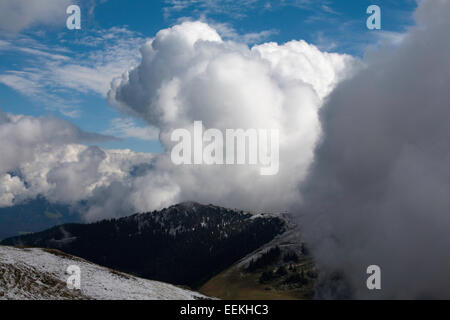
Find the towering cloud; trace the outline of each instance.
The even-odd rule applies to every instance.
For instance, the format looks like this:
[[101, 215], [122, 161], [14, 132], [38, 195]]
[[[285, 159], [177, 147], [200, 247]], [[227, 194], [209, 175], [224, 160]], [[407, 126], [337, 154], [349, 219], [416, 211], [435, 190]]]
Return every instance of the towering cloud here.
[[[282, 45], [268, 43], [252, 47], [231, 41], [223, 41], [217, 32], [207, 24], [199, 22], [186, 22], [168, 29], [162, 30], [141, 48], [142, 60], [138, 66], [113, 83], [109, 96], [109, 101], [124, 112], [143, 118], [160, 130], [160, 139], [166, 152], [158, 157], [153, 168], [147, 175], [135, 181], [134, 189], [129, 192], [133, 206], [141, 210], [155, 208], [178, 201], [194, 200], [250, 209], [283, 210], [298, 199], [297, 184], [302, 181], [313, 158], [313, 151], [320, 134], [318, 113], [324, 98], [340, 80], [349, 75], [357, 62], [349, 56], [325, 53], [303, 41], [292, 41]], [[214, 128], [223, 132], [227, 129], [278, 129], [280, 133], [280, 172], [274, 176], [261, 176], [257, 166], [174, 166], [170, 159], [170, 151], [175, 142], [169, 141], [173, 129], [184, 128], [192, 131], [193, 121], [202, 121], [205, 129]]]
[[[321, 117], [324, 139], [317, 151], [313, 170], [306, 184], [301, 189], [305, 201], [301, 209], [304, 229], [323, 270], [343, 272], [356, 297], [411, 298], [450, 297], [450, 287], [448, 281], [450, 277], [450, 185], [450, 127], [447, 122], [450, 117], [450, 42], [447, 34], [450, 29], [450, 1], [421, 1], [415, 16], [418, 25], [407, 33], [399, 45], [382, 47], [368, 52], [365, 61], [367, 67], [350, 80], [342, 82], [331, 95], [323, 108]], [[380, 265], [382, 273], [382, 290], [370, 293], [366, 287], [366, 267], [373, 264]]]

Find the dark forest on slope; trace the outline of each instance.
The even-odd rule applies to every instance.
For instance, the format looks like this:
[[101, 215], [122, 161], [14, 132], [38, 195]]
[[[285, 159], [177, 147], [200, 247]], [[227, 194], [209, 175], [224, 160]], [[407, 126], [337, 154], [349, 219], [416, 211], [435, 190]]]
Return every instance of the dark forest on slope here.
[[285, 223], [282, 219], [269, 215], [254, 216], [248, 213], [210, 205], [202, 205], [195, 203], [184, 203], [158, 211], [134, 215], [118, 219], [105, 220], [90, 224], [66, 224], [37, 233], [6, 239], [1, 243], [5, 245], [18, 245], [59, 249], [67, 253], [78, 256], [98, 264], [142, 277], [182, 285], [187, 285], [194, 288], [199, 286], [216, 274], [285, 231]]

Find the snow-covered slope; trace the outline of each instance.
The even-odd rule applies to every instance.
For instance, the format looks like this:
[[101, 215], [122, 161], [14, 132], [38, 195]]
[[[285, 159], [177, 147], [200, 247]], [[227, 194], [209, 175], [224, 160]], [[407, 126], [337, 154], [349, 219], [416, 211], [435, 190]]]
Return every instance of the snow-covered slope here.
[[[303, 244], [302, 234], [300, 228], [295, 221], [294, 216], [288, 213], [281, 213], [276, 216], [281, 219], [285, 222], [286, 230], [282, 233], [278, 235], [271, 241], [265, 244], [259, 248], [247, 255], [241, 259], [235, 264], [238, 268], [242, 269], [248, 266], [249, 262], [253, 259], [255, 260], [262, 256], [266, 252], [271, 248], [278, 247], [282, 250], [287, 252], [288, 251], [299, 253], [301, 252], [302, 242]], [[263, 214], [262, 217], [268, 217], [268, 214]], [[255, 218], [262, 216], [260, 215], [256, 215], [252, 217]]]
[[[39, 249], [22, 249], [11, 247], [0, 246], [0, 299], [97, 299], [104, 300], [131, 299], [142, 300], [146, 299], [153, 300], [184, 300], [203, 299], [208, 298], [200, 294], [186, 290], [164, 283], [146, 280], [96, 265], [87, 261], [55, 250]], [[81, 271], [81, 290], [71, 290], [67, 288], [66, 282], [70, 275], [66, 271], [71, 264], [79, 267]]]

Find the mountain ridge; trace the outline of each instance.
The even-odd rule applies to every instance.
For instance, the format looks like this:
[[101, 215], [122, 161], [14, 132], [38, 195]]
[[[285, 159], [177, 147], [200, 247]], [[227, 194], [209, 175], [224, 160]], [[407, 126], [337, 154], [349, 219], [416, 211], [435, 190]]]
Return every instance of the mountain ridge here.
[[254, 214], [241, 210], [231, 209], [189, 201], [168, 207], [158, 211], [136, 214], [127, 217], [105, 220], [89, 224], [66, 224], [48, 229], [41, 232], [6, 239], [0, 243], [6, 245], [21, 245], [57, 249], [70, 254], [84, 258], [95, 263], [141, 277], [196, 288], [216, 274], [225, 269], [285, 231], [287, 227], [285, 220], [280, 215], [262, 213]]

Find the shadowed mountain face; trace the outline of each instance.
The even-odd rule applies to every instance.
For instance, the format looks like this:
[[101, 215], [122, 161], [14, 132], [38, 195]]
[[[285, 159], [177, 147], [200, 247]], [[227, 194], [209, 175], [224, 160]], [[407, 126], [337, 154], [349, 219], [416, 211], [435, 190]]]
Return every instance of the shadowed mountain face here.
[[20, 245], [58, 249], [67, 253], [84, 258], [95, 263], [146, 278], [177, 284], [197, 287], [216, 274], [285, 231], [287, 225], [281, 218], [271, 215], [257, 215], [210, 205], [202, 205], [195, 203], [183, 203], [163, 210], [89, 224], [65, 224], [42, 232], [6, 239], [1, 243], [5, 245]]

